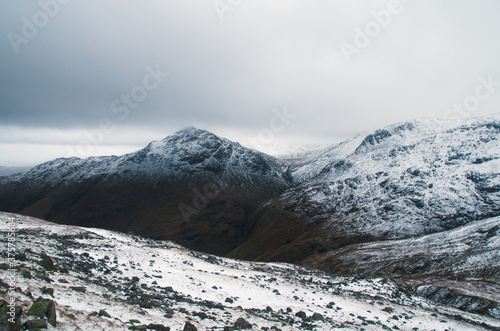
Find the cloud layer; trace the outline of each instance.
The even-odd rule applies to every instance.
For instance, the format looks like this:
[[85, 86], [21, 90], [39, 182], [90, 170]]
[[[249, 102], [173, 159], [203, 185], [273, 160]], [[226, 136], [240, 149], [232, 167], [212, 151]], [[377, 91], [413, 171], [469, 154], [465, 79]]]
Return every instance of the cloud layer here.
[[[275, 134], [277, 140], [323, 144], [347, 138], [359, 132], [374, 130], [389, 123], [421, 117], [442, 118], [447, 110], [474, 94], [481, 77], [500, 81], [500, 45], [498, 41], [500, 3], [494, 0], [468, 1], [395, 0], [335, 1], [264, 0], [240, 1], [111, 0], [107, 1], [29, 0], [0, 2], [0, 132], [5, 133], [0, 136], [0, 164], [14, 164], [16, 157], [12, 155], [12, 144], [43, 144], [42, 139], [52, 146], [75, 145], [85, 137], [81, 131], [93, 132], [105, 123], [113, 127], [99, 143], [122, 152], [124, 146], [139, 146], [151, 139], [158, 139], [186, 126], [193, 125], [241, 141], [268, 128], [274, 109], [286, 109], [297, 116], [285, 129]], [[477, 116], [499, 111], [500, 87], [478, 105], [454, 116]], [[53, 157], [55, 153], [44, 156], [38, 145], [32, 164]], [[169, 74], [159, 81], [151, 77], [151, 70]], [[347, 57], [341, 46], [347, 44], [356, 49]], [[50, 130], [51, 135], [38, 134]]]

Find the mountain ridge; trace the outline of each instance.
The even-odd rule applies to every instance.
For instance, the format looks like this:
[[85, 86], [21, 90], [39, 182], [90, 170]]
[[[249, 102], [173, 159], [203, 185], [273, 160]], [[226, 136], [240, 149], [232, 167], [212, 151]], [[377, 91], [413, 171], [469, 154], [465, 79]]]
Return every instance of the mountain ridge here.
[[391, 125], [366, 135], [359, 135], [341, 143], [288, 160], [274, 158], [203, 130], [189, 127], [163, 139], [152, 142], [139, 151], [121, 156], [61, 159], [50, 161], [34, 168], [25, 174], [0, 179], [0, 209], [65, 222], [70, 218], [75, 225], [96, 226], [134, 232], [159, 239], [173, 239], [190, 248], [238, 258], [293, 262], [303, 261], [309, 255], [354, 244], [382, 240], [402, 239], [444, 231], [478, 220], [498, 216], [500, 212], [500, 115], [461, 120], [462, 121], [421, 119]]

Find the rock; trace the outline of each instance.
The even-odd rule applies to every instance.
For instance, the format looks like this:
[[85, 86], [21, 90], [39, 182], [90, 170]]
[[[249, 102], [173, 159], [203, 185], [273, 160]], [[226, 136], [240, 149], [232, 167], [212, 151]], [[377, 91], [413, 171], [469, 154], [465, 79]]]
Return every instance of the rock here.
[[74, 292], [75, 291], [83, 293], [86, 293], [86, 288], [84, 287], [80, 287], [70, 286], [70, 290], [71, 288]]
[[100, 317], [104, 317], [111, 318], [111, 317], [105, 310], [101, 309], [100, 311], [99, 309], [98, 316]]
[[159, 331], [170, 331], [170, 327], [165, 327], [164, 325], [158, 324], [154, 324], [152, 323], [148, 325], [147, 328], [148, 329]]
[[43, 287], [41, 290], [42, 295], [43, 294], [47, 294], [53, 297], [54, 295], [54, 289], [52, 288]]
[[252, 327], [252, 325], [246, 321], [246, 320], [242, 318], [238, 318], [234, 325], [234, 328], [237, 329], [251, 329]]
[[226, 326], [227, 327], [224, 327], [223, 331], [233, 331], [236, 329], [234, 327], [230, 327]]
[[305, 312], [301, 311], [298, 312], [294, 315], [304, 320], [305, 318], [306, 320], [307, 316]]
[[46, 270], [49, 271], [55, 271], [57, 270], [52, 259], [48, 256], [44, 254], [40, 257], [42, 257], [42, 260], [37, 263]]
[[225, 299], [225, 302], [229, 303], [233, 303], [234, 302], [233, 299], [232, 299], [228, 297], [228, 298]]
[[313, 320], [318, 321], [323, 321], [324, 319], [323, 315], [322, 315], [318, 313], [314, 313], [312, 317]]
[[22, 313], [22, 308], [17, 306], [13, 307], [13, 311], [12, 309], [7, 301], [0, 300], [0, 330], [13, 331], [20, 330], [21, 326], [20, 318]]
[[46, 299], [39, 297], [33, 304], [28, 311], [28, 316], [36, 316], [42, 319], [46, 316], [48, 322], [55, 327], [56, 325], [56, 316], [55, 305], [52, 300]]
[[197, 331], [197, 328], [189, 322], [186, 322], [184, 326], [183, 331]]
[[48, 323], [55, 327], [56, 327], [57, 322], [56, 319], [56, 314], [55, 305], [53, 301], [50, 301], [49, 308], [49, 309], [46, 314]]
[[24, 269], [22, 271], [21, 269], [21, 274], [23, 278], [27, 279], [31, 279], [32, 278], [31, 274], [28, 270]]
[[47, 322], [44, 320], [39, 319], [37, 320], [30, 320], [26, 321], [23, 325], [24, 329], [32, 330], [33, 329], [46, 329], [48, 326]]
[[20, 261], [26, 261], [27, 259], [27, 257], [25, 253], [24, 252], [20, 252], [15, 255], [15, 260]]
[[147, 330], [147, 326], [145, 325], [140, 325], [136, 326], [130, 326], [128, 329], [130, 330], [143, 331]]

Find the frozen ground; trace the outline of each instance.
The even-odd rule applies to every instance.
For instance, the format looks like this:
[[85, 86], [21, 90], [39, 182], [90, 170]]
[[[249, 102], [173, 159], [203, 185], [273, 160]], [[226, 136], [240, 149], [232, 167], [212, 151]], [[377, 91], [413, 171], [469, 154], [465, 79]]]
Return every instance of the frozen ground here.
[[[244, 318], [254, 330], [278, 329], [285, 330], [495, 330], [500, 329], [500, 321], [433, 303], [421, 297], [405, 292], [392, 280], [381, 278], [334, 277], [324, 273], [287, 264], [246, 262], [217, 257], [188, 250], [169, 241], [156, 241], [110, 231], [59, 225], [20, 215], [0, 213], [0, 230], [3, 243], [8, 234], [8, 220], [12, 217], [15, 221], [15, 247], [19, 266], [13, 270], [2, 264], [0, 286], [16, 286], [14, 293], [7, 293], [8, 289], [0, 287], [0, 297], [7, 301], [13, 295], [25, 313], [39, 295], [55, 301], [57, 316], [57, 329], [49, 325], [49, 330], [117, 330], [138, 329], [139, 325], [161, 324], [174, 330], [182, 330], [187, 320], [200, 330], [221, 330], [234, 325], [238, 318]], [[44, 253], [54, 262], [54, 269], [42, 262]], [[44, 287], [54, 290], [53, 296], [40, 293]], [[3, 249], [0, 263], [7, 263], [7, 252]], [[99, 310], [104, 310], [112, 317], [98, 316]], [[15, 275], [15, 284], [11, 280], [10, 275]], [[22, 322], [28, 317], [23, 313]]]

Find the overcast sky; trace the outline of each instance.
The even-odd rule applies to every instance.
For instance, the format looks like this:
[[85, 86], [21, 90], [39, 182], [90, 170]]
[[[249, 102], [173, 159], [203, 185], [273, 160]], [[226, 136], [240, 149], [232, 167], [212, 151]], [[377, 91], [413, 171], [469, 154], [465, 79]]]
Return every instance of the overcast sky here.
[[[314, 1], [298, 0], [105, 0], [5, 0], [0, 2], [0, 165], [32, 165], [58, 157], [121, 154], [139, 149], [152, 140], [161, 139], [187, 126], [195, 126], [245, 144], [331, 144], [397, 122], [423, 117], [437, 118], [479, 116], [500, 112], [500, 18], [500, 0], [388, 0], [318, 0]], [[462, 111], [452, 107], [465, 103]]]

